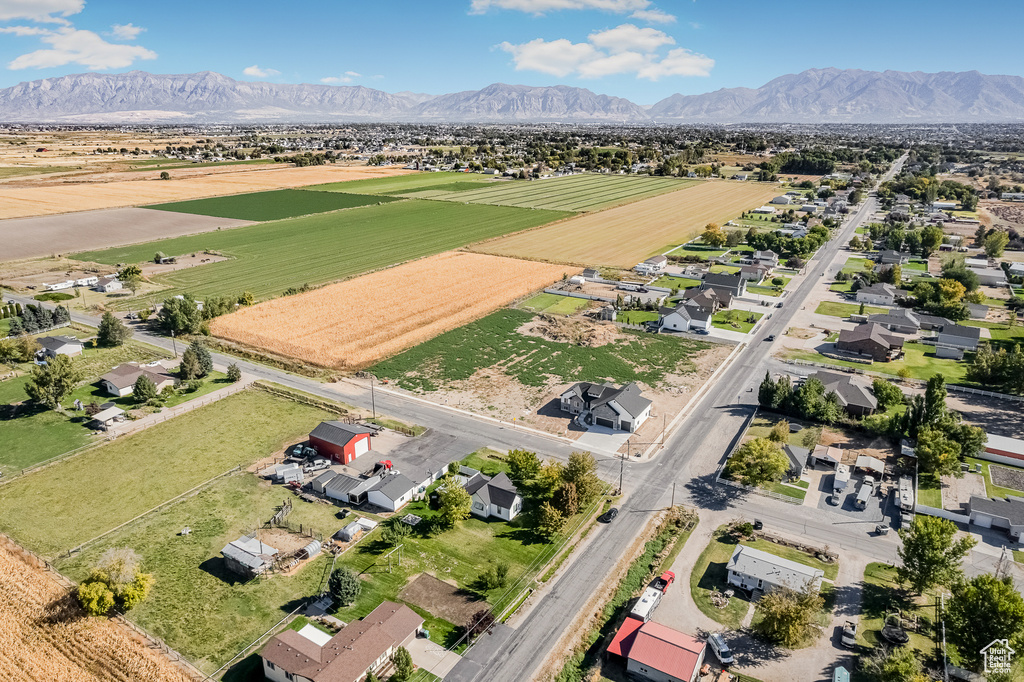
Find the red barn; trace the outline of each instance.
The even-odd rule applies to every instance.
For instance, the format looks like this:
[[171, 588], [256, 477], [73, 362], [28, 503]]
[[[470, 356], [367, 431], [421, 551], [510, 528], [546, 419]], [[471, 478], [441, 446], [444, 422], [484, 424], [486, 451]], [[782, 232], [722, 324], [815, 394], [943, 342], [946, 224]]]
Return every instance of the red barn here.
[[376, 432], [374, 428], [353, 424], [349, 424], [338, 421], [325, 421], [318, 425], [309, 435], [309, 443], [322, 456], [331, 458], [343, 464], [349, 464], [357, 457], [370, 450], [370, 435]]

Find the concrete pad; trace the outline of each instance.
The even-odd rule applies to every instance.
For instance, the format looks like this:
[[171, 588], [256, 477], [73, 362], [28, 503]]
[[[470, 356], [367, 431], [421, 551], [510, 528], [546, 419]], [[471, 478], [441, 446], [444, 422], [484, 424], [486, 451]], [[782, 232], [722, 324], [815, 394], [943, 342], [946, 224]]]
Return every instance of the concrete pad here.
[[586, 433], [582, 434], [576, 441], [579, 446], [584, 449], [608, 451], [609, 452], [616, 452], [629, 438], [632, 434], [628, 432], [615, 430], [607, 427], [597, 426], [591, 426]]
[[461, 656], [447, 650], [441, 645], [424, 638], [416, 637], [409, 644], [407, 648], [415, 665], [443, 679], [455, 666], [461, 660]]

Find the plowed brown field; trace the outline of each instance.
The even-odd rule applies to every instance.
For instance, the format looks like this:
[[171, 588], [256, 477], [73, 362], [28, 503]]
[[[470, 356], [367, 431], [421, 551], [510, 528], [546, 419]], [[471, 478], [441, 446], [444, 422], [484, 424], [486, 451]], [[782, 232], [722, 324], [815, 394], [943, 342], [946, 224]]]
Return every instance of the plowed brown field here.
[[721, 224], [747, 210], [755, 208], [781, 192], [776, 186], [766, 184], [722, 181], [702, 183], [696, 186], [600, 212], [587, 215], [476, 245], [473, 250], [490, 254], [586, 265], [605, 265], [629, 268], [671, 245], [683, 243], [698, 235], [709, 222]]
[[4, 541], [0, 541], [0, 680], [7, 682], [188, 682], [192, 679], [124, 628], [110, 620], [84, 617], [75, 604], [67, 602], [65, 588], [46, 575], [44, 571], [27, 565]]
[[478, 318], [568, 274], [578, 274], [577, 268], [463, 252], [447, 252], [294, 296], [278, 298], [211, 321], [211, 330], [215, 336], [322, 366], [351, 370], [363, 367]]
[[0, 187], [0, 219], [46, 215], [70, 212], [178, 201], [275, 189], [292, 188], [316, 184], [382, 177], [411, 173], [396, 166], [378, 167], [315, 166], [303, 168], [271, 168], [236, 172], [177, 180], [131, 180], [97, 183], [87, 182], [71, 184], [21, 187]]

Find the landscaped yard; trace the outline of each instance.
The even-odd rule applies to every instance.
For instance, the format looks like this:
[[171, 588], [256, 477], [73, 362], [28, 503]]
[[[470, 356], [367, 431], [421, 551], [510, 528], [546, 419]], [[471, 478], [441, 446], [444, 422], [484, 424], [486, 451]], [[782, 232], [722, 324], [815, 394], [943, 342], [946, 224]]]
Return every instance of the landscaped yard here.
[[333, 419], [335, 415], [303, 404], [279, 398], [261, 391], [247, 390], [26, 476], [4, 486], [0, 502], [0, 528], [26, 546], [48, 557], [75, 547], [236, 466], [245, 465], [274, 452], [306, 434], [322, 420]]
[[[987, 496], [992, 497], [1004, 498], [1009, 495], [1018, 496], [1024, 496], [1024, 487], [1013, 487], [1013, 484], [1024, 486], [1024, 469], [1009, 466], [969, 457], [964, 460], [970, 465], [972, 470], [980, 464], [982, 468], [982, 472], [985, 483]], [[992, 470], [996, 470], [996, 480], [994, 481], [992, 475]]]
[[918, 478], [918, 483], [917, 502], [922, 505], [938, 509], [942, 508], [941, 486], [939, 481], [934, 475], [921, 473]]
[[756, 323], [764, 314], [738, 310], [722, 310], [713, 314], [712, 321], [712, 326], [726, 330], [744, 333], [749, 333]]
[[652, 311], [619, 311], [616, 316], [616, 321], [632, 325], [641, 325], [650, 321], [655, 321], [659, 319], [659, 313]]
[[697, 279], [681, 277], [677, 277], [669, 275], [663, 275], [650, 284], [653, 286], [672, 289], [677, 288], [681, 290], [697, 287], [701, 284], [701, 280]]
[[752, 438], [768, 437], [772, 427], [779, 421], [784, 419], [791, 424], [801, 424], [804, 428], [796, 432], [791, 431], [787, 441], [790, 445], [798, 447], [805, 447], [804, 440], [808, 433], [812, 433], [820, 436], [820, 430], [812, 425], [805, 422], [780, 416], [764, 417], [766, 416], [758, 416], [752, 422], [745, 435], [747, 437]]
[[1024, 325], [1016, 324], [1011, 327], [1004, 323], [999, 323], [974, 320], [967, 320], [962, 323], [966, 326], [971, 326], [987, 328], [991, 337], [990, 344], [997, 349], [1002, 347], [1009, 351], [1016, 344], [1024, 343]]
[[[815, 311], [816, 314], [825, 315], [843, 318], [847, 318], [851, 315], [856, 314], [861, 314], [860, 308], [862, 304], [854, 303], [845, 303], [829, 301], [825, 301], [820, 303]], [[862, 314], [868, 315], [875, 314], [883, 314], [888, 312], [887, 308], [865, 305], [864, 310]]]
[[524, 309], [539, 313], [570, 315], [588, 306], [591, 302], [590, 300], [546, 293], [541, 293], [523, 302], [520, 307]]
[[[765, 279], [762, 284], [756, 285], [747, 285], [747, 292], [768, 296], [780, 296], [793, 278], [781, 276], [773, 276]], [[772, 284], [774, 279], [781, 279], [782, 283], [779, 285]]]
[[932, 591], [922, 597], [914, 599], [905, 599], [896, 580], [896, 569], [886, 564], [878, 563], [871, 563], [865, 569], [861, 608], [862, 612], [857, 633], [857, 642], [862, 646], [872, 648], [885, 642], [881, 638], [880, 633], [887, 615], [901, 610], [909, 615], [918, 617], [923, 626], [919, 632], [908, 631], [910, 638], [908, 645], [917, 651], [919, 656], [925, 660], [933, 660], [938, 653], [937, 642], [930, 637], [930, 625], [935, 621], [937, 596]]
[[825, 357], [814, 351], [792, 349], [784, 352], [783, 357], [835, 366], [848, 367], [895, 376], [899, 376], [901, 369], [907, 368], [910, 378], [926, 380], [937, 374], [942, 374], [949, 383], [970, 385], [964, 381], [971, 354], [966, 355], [964, 361], [935, 357], [934, 347], [915, 343], [907, 343], [904, 347], [904, 358], [890, 362], [877, 362], [870, 365]]

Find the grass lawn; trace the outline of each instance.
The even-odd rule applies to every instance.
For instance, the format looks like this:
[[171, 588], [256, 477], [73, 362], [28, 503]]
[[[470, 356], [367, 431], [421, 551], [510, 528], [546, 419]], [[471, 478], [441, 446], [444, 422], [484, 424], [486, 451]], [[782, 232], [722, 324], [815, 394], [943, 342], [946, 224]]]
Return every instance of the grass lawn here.
[[941, 487], [938, 478], [931, 474], [920, 473], [918, 479], [918, 485], [917, 502], [923, 505], [938, 509], [942, 509]]
[[1003, 323], [988, 322], [975, 320], [968, 320], [961, 323], [967, 326], [971, 326], [987, 328], [991, 336], [990, 343], [995, 349], [1004, 348], [1009, 352], [1015, 344], [1024, 343], [1024, 325], [1018, 324], [1010, 327]]
[[[851, 315], [860, 313], [860, 304], [856, 303], [845, 303], [826, 301], [819, 304], [815, 311], [816, 314], [846, 318]], [[887, 308], [865, 305], [863, 314], [883, 314], [889, 311]]]
[[[770, 417], [759, 416], [753, 420], [745, 435], [751, 438], [768, 437], [772, 427], [779, 421], [785, 419], [792, 424], [798, 423], [804, 426], [804, 429], [796, 432], [790, 432], [788, 439], [788, 444], [797, 447], [804, 447], [803, 440], [805, 436], [813, 427], [811, 424], [780, 416], [776, 417], [774, 416]], [[814, 432], [819, 434], [820, 438], [820, 433], [815, 427]]]
[[[582, 347], [519, 334], [515, 331], [534, 317], [529, 312], [518, 310], [501, 310], [470, 324], [457, 328], [375, 365], [371, 371], [377, 376], [395, 381], [405, 388], [426, 391], [434, 390], [437, 385], [470, 377], [479, 369], [504, 363], [504, 372], [527, 386], [544, 386], [552, 375], [565, 382], [606, 380], [618, 383], [641, 381], [652, 386], [659, 385], [667, 373], [683, 374], [695, 368], [689, 357], [712, 346], [708, 343], [623, 330], [627, 338], [599, 347]], [[517, 362], [509, 363], [510, 358], [519, 358]]]
[[161, 299], [188, 291], [200, 297], [251, 291], [258, 300], [279, 294], [289, 287], [306, 283], [317, 284], [352, 276], [377, 268], [457, 248], [482, 239], [507, 234], [565, 217], [565, 213], [498, 206], [472, 205], [432, 201], [406, 200], [378, 206], [371, 206], [165, 240], [78, 254], [78, 258], [109, 264], [142, 262], [150, 259], [157, 250], [172, 256], [212, 249], [233, 257], [228, 260], [174, 272], [154, 278], [159, 283], [172, 287], [159, 293]]
[[692, 242], [682, 246], [670, 254], [673, 256], [698, 256], [706, 259], [725, 255], [730, 250], [726, 248], [717, 248], [707, 245], [700, 244], [699, 242]]
[[677, 288], [681, 290], [699, 286], [702, 280], [683, 277], [677, 277], [669, 275], [663, 275], [650, 284], [653, 286], [672, 289]]
[[656, 321], [659, 317], [659, 313], [652, 311], [619, 311], [616, 316], [616, 320], [625, 324], [640, 325], [650, 321]]
[[151, 427], [7, 484], [0, 500], [0, 529], [47, 557], [75, 547], [237, 465], [248, 464], [279, 449], [309, 432], [319, 422], [334, 416], [307, 405], [279, 398], [251, 389]]
[[772, 297], [780, 296], [785, 288], [789, 281], [789, 278], [784, 278], [786, 282], [781, 286], [775, 286], [770, 284], [771, 280], [766, 280], [767, 284], [763, 285], [747, 285], [747, 292]]
[[952, 359], [936, 358], [934, 347], [915, 343], [907, 343], [904, 347], [904, 357], [899, 360], [890, 362], [877, 362], [870, 365], [825, 357], [814, 351], [790, 350], [785, 352], [785, 357], [835, 366], [848, 367], [895, 376], [899, 376], [900, 369], [906, 368], [910, 373], [911, 378], [926, 380], [937, 374], [942, 374], [949, 383], [965, 384], [966, 369], [970, 362], [971, 354], [965, 355], [965, 361], [957, 361]]
[[710, 273], [718, 274], [722, 273], [729, 274], [735, 274], [739, 272], [740, 268], [733, 266], [718, 264], [712, 266], [709, 270]]
[[853, 281], [837, 282], [833, 282], [830, 286], [830, 290], [833, 291], [843, 293], [850, 293], [852, 290]]
[[[896, 579], [896, 569], [882, 563], [871, 563], [865, 568], [861, 608], [862, 612], [857, 633], [857, 643], [865, 647], [874, 647], [884, 642], [880, 635], [886, 615], [901, 610], [915, 615], [931, 624], [936, 618], [936, 594], [931, 592], [917, 599], [903, 599]], [[938, 652], [937, 643], [928, 635], [930, 627], [924, 627], [922, 632], [908, 632], [910, 639], [908, 645], [918, 652], [919, 657], [925, 660], [933, 659]]]
[[867, 271], [863, 264], [868, 261], [865, 258], [853, 256], [848, 259], [841, 272], [844, 272], [850, 274]]
[[545, 293], [541, 293], [525, 301], [520, 307], [524, 309], [539, 313], [558, 314], [570, 315], [590, 305], [590, 300]]
[[394, 198], [330, 192], [311, 192], [298, 189], [282, 189], [269, 191], [151, 205], [146, 208], [166, 211], [254, 221], [270, 221], [393, 201]]
[[927, 272], [928, 268], [927, 261], [916, 261], [912, 260], [902, 265], [901, 268], [904, 271], [914, 271]]
[[783, 483], [773, 483], [767, 488], [773, 492], [802, 501], [806, 498], [806, 490]]
[[813, 568], [823, 570], [825, 579], [834, 580], [838, 577], [838, 563], [825, 563], [805, 552], [773, 543], [762, 539], [744, 540], [740, 544], [754, 548]]
[[758, 320], [762, 317], [762, 313], [743, 311], [731, 311], [723, 310], [714, 314], [712, 318], [712, 326], [726, 330], [744, 333], [749, 333]]
[[731, 629], [738, 630], [749, 607], [749, 601], [740, 596], [741, 592], [737, 589], [735, 594], [724, 609], [718, 609], [711, 603], [710, 594], [716, 589], [720, 592], [731, 588], [727, 583], [728, 574], [726, 566], [738, 543], [732, 536], [724, 532], [723, 528], [718, 528], [711, 541], [698, 558], [689, 579], [691, 597], [700, 611], [710, 618]]

